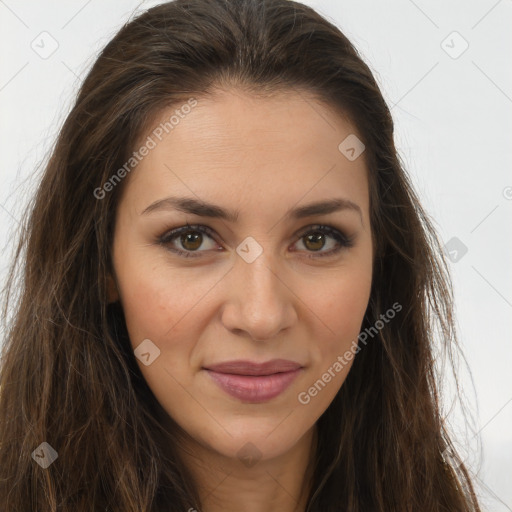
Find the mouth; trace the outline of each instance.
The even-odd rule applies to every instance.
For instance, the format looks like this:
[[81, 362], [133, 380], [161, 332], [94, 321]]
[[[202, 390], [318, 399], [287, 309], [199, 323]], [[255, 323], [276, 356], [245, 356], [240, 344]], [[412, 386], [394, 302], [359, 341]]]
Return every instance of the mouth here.
[[282, 359], [259, 363], [248, 361], [232, 361], [208, 366], [203, 368], [220, 388], [229, 395], [244, 402], [253, 403], [259, 403], [269, 401], [284, 392], [302, 371], [303, 367], [297, 362]]

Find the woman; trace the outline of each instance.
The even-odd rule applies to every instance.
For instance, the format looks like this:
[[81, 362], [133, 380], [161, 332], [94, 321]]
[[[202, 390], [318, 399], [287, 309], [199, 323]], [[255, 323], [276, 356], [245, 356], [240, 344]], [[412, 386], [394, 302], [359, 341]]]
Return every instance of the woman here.
[[18, 265], [22, 265], [20, 292], [2, 355], [0, 408], [1, 502], [9, 511], [309, 511], [479, 511], [469, 474], [454, 451], [440, 415], [432, 336], [437, 325], [448, 352], [455, 346], [449, 275], [435, 233], [400, 164], [393, 141], [393, 119], [372, 74], [344, 34], [309, 7], [287, 0], [179, 0], [156, 6], [124, 26], [102, 52], [84, 82], [74, 106], [63, 127], [26, 220], [5, 300], [12, 303]]

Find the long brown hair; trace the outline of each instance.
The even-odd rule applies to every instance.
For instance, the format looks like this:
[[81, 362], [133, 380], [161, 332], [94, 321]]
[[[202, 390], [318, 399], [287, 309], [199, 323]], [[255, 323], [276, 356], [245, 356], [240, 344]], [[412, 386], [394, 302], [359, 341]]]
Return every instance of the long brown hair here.
[[[394, 147], [392, 117], [370, 69], [340, 30], [308, 6], [288, 0], [178, 0], [155, 6], [123, 26], [99, 56], [82, 85], [74, 105], [61, 130], [35, 196], [22, 223], [19, 243], [5, 290], [4, 322], [8, 325], [2, 353], [0, 411], [0, 502], [3, 511], [112, 511], [128, 512], [201, 509], [196, 487], [174, 449], [162, 450], [162, 444], [177, 438], [162, 428], [163, 412], [140, 373], [128, 337], [120, 303], [107, 305], [107, 277], [111, 269], [111, 248], [116, 208], [124, 183], [114, 186], [99, 200], [96, 193], [131, 156], [138, 138], [161, 109], [207, 94], [215, 86], [238, 86], [258, 94], [292, 89], [313, 95], [331, 108], [348, 115], [363, 138], [369, 172], [371, 221], [376, 250], [372, 290], [362, 329], [371, 328], [392, 303], [404, 305], [398, 317], [384, 326], [356, 357], [350, 373], [332, 403], [318, 421], [318, 448], [307, 512], [480, 511], [467, 470], [455, 452], [441, 416], [433, 341], [435, 331], [449, 355], [458, 346], [454, 325], [450, 276], [435, 230], [413, 190]], [[46, 441], [59, 455], [46, 469], [37, 464], [34, 452]], [[8, 304], [15, 312], [8, 322]], [[451, 447], [451, 458], [442, 456]]]

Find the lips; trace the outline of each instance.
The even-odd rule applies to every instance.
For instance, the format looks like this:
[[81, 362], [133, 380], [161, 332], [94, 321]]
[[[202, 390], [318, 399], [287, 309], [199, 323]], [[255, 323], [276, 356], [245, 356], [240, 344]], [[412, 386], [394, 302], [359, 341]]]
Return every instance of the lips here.
[[239, 375], [262, 376], [291, 371], [301, 368], [301, 364], [288, 360], [276, 359], [263, 363], [259, 363], [248, 361], [230, 361], [206, 367], [206, 369], [219, 373]]
[[255, 403], [268, 401], [284, 392], [302, 370], [302, 366], [294, 361], [279, 359], [261, 363], [246, 361], [230, 361], [205, 367], [204, 369], [218, 386], [229, 395], [245, 402]]

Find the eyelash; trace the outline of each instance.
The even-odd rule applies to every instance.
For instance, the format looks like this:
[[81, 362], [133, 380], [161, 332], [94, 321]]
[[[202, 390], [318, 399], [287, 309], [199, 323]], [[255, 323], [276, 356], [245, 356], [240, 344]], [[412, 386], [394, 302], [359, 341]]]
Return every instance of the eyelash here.
[[[338, 242], [338, 247], [329, 251], [321, 253], [311, 253], [306, 257], [314, 259], [324, 257], [334, 256], [344, 248], [351, 248], [354, 244], [353, 237], [349, 238], [334, 227], [323, 225], [313, 225], [302, 231], [297, 240], [299, 240], [310, 234], [319, 232], [330, 236]], [[181, 257], [202, 257], [198, 254], [205, 251], [185, 251], [175, 248], [169, 247], [169, 242], [181, 234], [191, 232], [200, 232], [206, 234], [214, 239], [214, 233], [209, 227], [201, 225], [190, 225], [186, 225], [168, 232], [158, 238], [158, 243], [167, 247], [167, 249]]]

